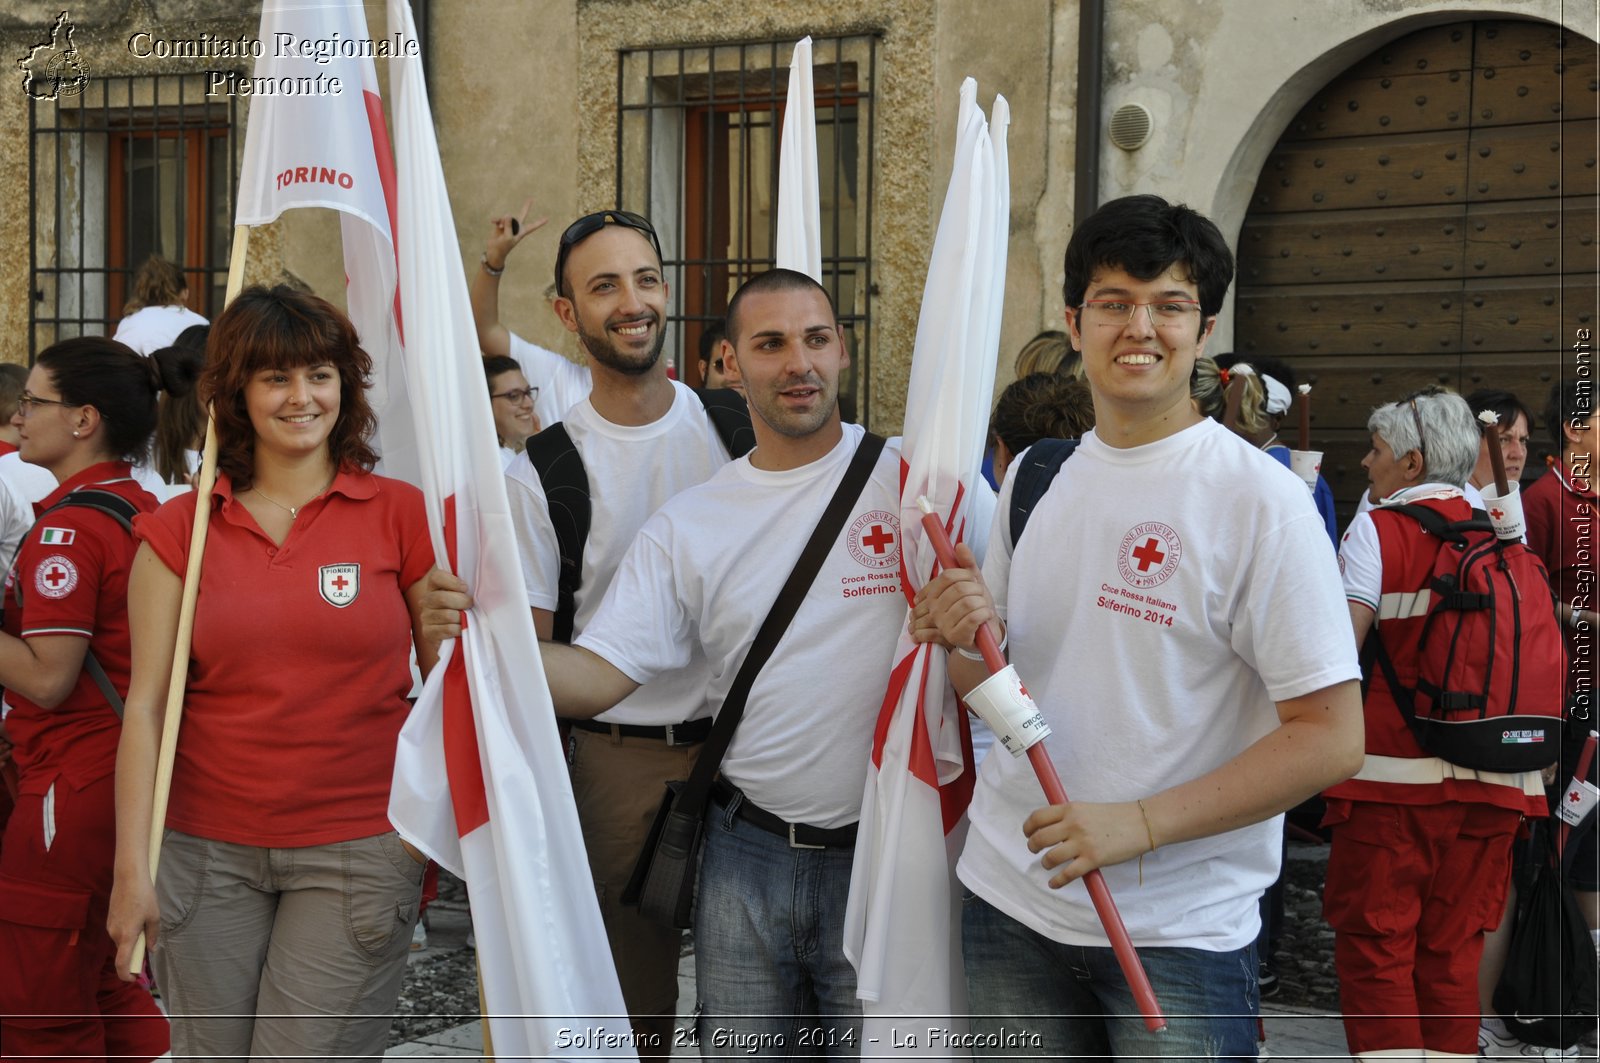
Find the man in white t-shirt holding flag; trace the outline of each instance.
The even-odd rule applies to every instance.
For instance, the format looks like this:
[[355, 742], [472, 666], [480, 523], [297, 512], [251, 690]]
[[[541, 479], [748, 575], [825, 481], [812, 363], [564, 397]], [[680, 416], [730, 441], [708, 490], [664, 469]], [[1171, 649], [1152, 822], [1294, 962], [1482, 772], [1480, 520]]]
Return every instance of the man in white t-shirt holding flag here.
[[[855, 973], [843, 954], [843, 925], [867, 758], [905, 607], [898, 585], [900, 454], [893, 446], [882, 449], [786, 632], [754, 681], [710, 803], [694, 917], [702, 1056], [740, 1058], [753, 1054], [862, 1054]], [[827, 290], [803, 274], [779, 268], [746, 281], [729, 304], [727, 338], [750, 403], [757, 449], [669, 500], [646, 521], [625, 555], [598, 610], [571, 646], [542, 643], [546, 676], [559, 714], [596, 716], [656, 677], [685, 668], [697, 652], [710, 664], [707, 700], [719, 712], [757, 631], [864, 438], [861, 427], [841, 424], [837, 404], [839, 375], [850, 362]], [[431, 639], [453, 635], [466, 595], [437, 590], [425, 601], [425, 632]]]
[[[1007, 471], [981, 577], [964, 547], [963, 564], [925, 585], [912, 621], [914, 638], [954, 646], [948, 669], [958, 691], [968, 692], [987, 676], [974, 648], [977, 627], [989, 623], [1050, 727], [1047, 748], [1074, 803], [1045, 807], [1029, 763], [998, 748], [981, 765], [958, 875], [973, 896], [963, 904], [963, 943], [974, 1035], [998, 1057], [1040, 1039], [1034, 1051], [1061, 1057], [1255, 1057], [1258, 897], [1279, 872], [1279, 814], [1360, 767], [1363, 745], [1359, 671], [1334, 554], [1304, 485], [1280, 464], [1198, 413], [1189, 401], [1189, 382], [1233, 275], [1233, 258], [1218, 228], [1195, 212], [1148, 195], [1108, 202], [1075, 229], [1065, 255], [1066, 324], [1093, 392], [1097, 422], [1031, 509], [1024, 536], [1010, 541], [1011, 501], [1026, 452]], [[1170, 1025], [1163, 1033], [1147, 1031], [1080, 878], [1094, 867], [1102, 869]]]

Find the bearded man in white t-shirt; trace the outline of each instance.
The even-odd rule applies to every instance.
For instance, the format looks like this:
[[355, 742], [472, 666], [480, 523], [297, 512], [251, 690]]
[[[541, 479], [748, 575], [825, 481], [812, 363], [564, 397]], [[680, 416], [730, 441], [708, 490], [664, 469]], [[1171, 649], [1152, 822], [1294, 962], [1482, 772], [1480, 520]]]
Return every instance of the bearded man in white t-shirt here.
[[[588, 357], [593, 389], [564, 412], [561, 422], [587, 478], [590, 518], [576, 590], [558, 626], [564, 555], [539, 470], [524, 450], [506, 466], [507, 490], [528, 599], [540, 640], [568, 641], [586, 633], [633, 537], [649, 515], [680, 491], [705, 481], [730, 457], [704, 406], [689, 388], [669, 378], [661, 359], [668, 302], [657, 237], [647, 218], [622, 211], [602, 211], [580, 217], [563, 231], [556, 256], [557, 316], [578, 338]], [[677, 1006], [681, 932], [642, 918], [635, 907], [622, 905], [620, 896], [648, 835], [666, 781], [686, 777], [711, 727], [705, 690], [711, 675], [703, 655], [691, 651], [682, 666], [658, 675], [595, 719], [575, 722], [568, 755], [587, 854], [618, 975], [641, 1056], [668, 1056]]]
[[[862, 1050], [854, 971], [843, 954], [843, 923], [868, 754], [905, 607], [897, 585], [899, 451], [886, 446], [790, 626], [753, 685], [714, 791], [695, 908], [695, 939], [702, 1056], [736, 1058], [752, 1055], [859, 1055]], [[678, 493], [648, 520], [630, 546], [600, 607], [571, 647], [544, 643], [544, 664], [555, 705], [563, 715], [587, 716], [604, 711], [639, 687], [686, 668], [698, 652], [709, 662], [708, 702], [719, 711], [755, 635], [865, 434], [839, 420], [838, 378], [850, 361], [828, 292], [804, 274], [776, 269], [746, 282], [729, 305], [727, 356], [745, 384], [758, 446], [701, 484]]]
[[[996, 1045], [1018, 1030], [1039, 1034], [1045, 1056], [1137, 1058], [1254, 1058], [1256, 1050], [1258, 897], [1278, 874], [1280, 813], [1358, 769], [1363, 752], [1359, 671], [1334, 553], [1305, 486], [1286, 467], [1195, 411], [1189, 383], [1232, 278], [1233, 258], [1217, 227], [1195, 212], [1150, 195], [1108, 202], [1075, 230], [1065, 254], [1066, 325], [1092, 390], [1097, 423], [1037, 502], [1017, 543], [1007, 533], [1016, 473], [1008, 470], [981, 575], [971, 556], [924, 587], [912, 623], [915, 638], [951, 645], [950, 678], [966, 693], [987, 675], [973, 648], [979, 625], [990, 624], [1052, 729], [1046, 745], [1073, 803], [1045, 807], [1028, 761], [996, 752], [982, 763], [958, 874], [970, 893], [963, 906], [963, 944], [974, 1035]], [[1170, 1025], [1162, 1033], [1148, 1033], [1080, 879], [1101, 868]]]

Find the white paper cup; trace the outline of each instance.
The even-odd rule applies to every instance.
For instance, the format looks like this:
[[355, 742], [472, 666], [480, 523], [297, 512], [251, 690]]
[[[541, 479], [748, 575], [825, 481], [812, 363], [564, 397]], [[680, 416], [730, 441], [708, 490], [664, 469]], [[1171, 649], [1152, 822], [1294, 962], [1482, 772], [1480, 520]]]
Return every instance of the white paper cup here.
[[1485, 485], [1481, 490], [1486, 509], [1498, 537], [1503, 540], [1521, 540], [1526, 533], [1519, 484], [1512, 482], [1505, 496], [1499, 495], [1492, 483]]
[[1290, 469], [1307, 484], [1308, 488], [1314, 490], [1316, 485], [1323, 459], [1323, 452], [1317, 451], [1310, 451], [1290, 450]]
[[1013, 665], [992, 675], [968, 693], [963, 700], [989, 726], [1003, 747], [1017, 757], [1023, 756], [1027, 748], [1051, 734], [1037, 706], [1028, 694]]

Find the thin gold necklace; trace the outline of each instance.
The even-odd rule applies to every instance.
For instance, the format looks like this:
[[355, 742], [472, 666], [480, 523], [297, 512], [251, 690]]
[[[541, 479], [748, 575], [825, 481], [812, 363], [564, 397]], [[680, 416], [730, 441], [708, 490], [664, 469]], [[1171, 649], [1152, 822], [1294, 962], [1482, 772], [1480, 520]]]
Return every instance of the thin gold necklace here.
[[281, 503], [269, 496], [258, 486], [253, 486], [253, 490], [262, 498], [282, 510], [289, 513], [292, 522], [296, 519], [300, 510], [311, 501], [325, 493], [331, 486], [332, 482], [337, 473], [329, 477], [329, 479], [322, 489], [310, 499], [297, 506], [288, 506]]

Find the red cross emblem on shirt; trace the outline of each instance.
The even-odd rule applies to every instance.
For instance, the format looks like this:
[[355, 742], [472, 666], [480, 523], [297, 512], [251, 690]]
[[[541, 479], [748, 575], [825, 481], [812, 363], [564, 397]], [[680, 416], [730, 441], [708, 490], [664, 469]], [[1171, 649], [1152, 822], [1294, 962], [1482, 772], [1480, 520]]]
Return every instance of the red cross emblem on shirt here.
[[1166, 555], [1160, 548], [1160, 541], [1154, 537], [1150, 537], [1141, 546], [1134, 549], [1131, 553], [1134, 559], [1138, 561], [1139, 572], [1147, 572], [1154, 565], [1158, 565], [1165, 559]]
[[59, 587], [68, 577], [68, 573], [58, 565], [52, 565], [45, 572], [43, 578], [53, 587]]
[[894, 536], [890, 533], [880, 524], [874, 524], [869, 534], [863, 537], [862, 542], [871, 548], [875, 554], [881, 556], [894, 541]]
[[343, 563], [323, 566], [319, 567], [318, 588], [323, 599], [331, 605], [340, 608], [346, 607], [355, 601], [360, 591], [360, 563]]
[[1116, 558], [1117, 573], [1128, 585], [1143, 590], [1165, 583], [1178, 571], [1184, 551], [1181, 538], [1171, 526], [1157, 521], [1146, 521], [1135, 525], [1122, 538]]

